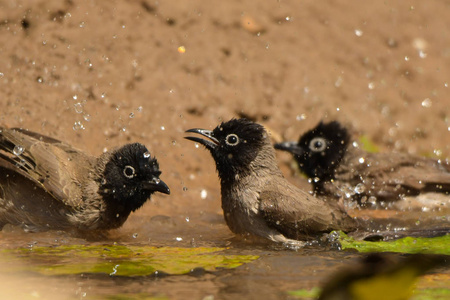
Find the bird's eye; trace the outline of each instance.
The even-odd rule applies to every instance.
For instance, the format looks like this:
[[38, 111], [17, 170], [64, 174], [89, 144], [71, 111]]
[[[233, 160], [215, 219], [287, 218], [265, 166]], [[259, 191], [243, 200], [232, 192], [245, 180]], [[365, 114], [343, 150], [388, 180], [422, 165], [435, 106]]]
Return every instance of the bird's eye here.
[[321, 137], [316, 137], [310, 141], [309, 148], [314, 152], [321, 152], [325, 150], [327, 146], [327, 143], [325, 139]]
[[134, 177], [135, 175], [135, 169], [131, 166], [127, 165], [127, 167], [126, 165], [123, 171], [124, 176], [130, 179]]
[[227, 136], [225, 140], [227, 145], [232, 146], [234, 146], [238, 144], [239, 143], [239, 139], [237, 135], [235, 134], [231, 134], [227, 135]]

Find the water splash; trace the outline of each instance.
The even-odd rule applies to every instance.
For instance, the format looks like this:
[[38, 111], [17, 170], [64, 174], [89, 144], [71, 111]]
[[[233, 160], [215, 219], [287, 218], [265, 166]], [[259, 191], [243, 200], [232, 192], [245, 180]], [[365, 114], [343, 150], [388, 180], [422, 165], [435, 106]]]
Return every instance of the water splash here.
[[13, 150], [13, 152], [16, 156], [20, 156], [25, 150], [25, 148], [24, 147], [20, 145], [16, 145]]

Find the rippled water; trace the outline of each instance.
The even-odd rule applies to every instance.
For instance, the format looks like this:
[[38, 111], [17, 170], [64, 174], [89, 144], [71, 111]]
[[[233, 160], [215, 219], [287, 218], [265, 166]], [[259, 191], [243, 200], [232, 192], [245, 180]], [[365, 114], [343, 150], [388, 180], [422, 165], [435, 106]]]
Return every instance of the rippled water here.
[[[200, 269], [196, 269], [188, 275], [179, 275], [155, 274], [148, 276], [124, 277], [111, 274], [42, 275], [29, 271], [28, 264], [39, 263], [40, 257], [33, 258], [32, 254], [25, 260], [19, 260], [16, 273], [4, 272], [0, 265], [0, 294], [2, 299], [174, 299], [299, 299], [289, 295], [289, 291], [318, 287], [335, 270], [352, 262], [362, 255], [351, 251], [341, 251], [312, 246], [295, 251], [263, 241], [247, 241], [236, 238], [227, 228], [220, 214], [204, 214], [187, 219], [182, 216], [172, 217], [160, 215], [151, 217], [137, 215], [132, 217], [123, 228], [111, 232], [105, 237], [76, 238], [62, 232], [24, 233], [21, 229], [8, 227], [0, 234], [0, 249], [29, 248], [31, 254], [33, 247], [67, 245], [144, 245], [178, 247], [226, 247], [225, 254], [256, 255], [261, 258], [234, 269], [219, 269], [211, 272]], [[83, 263], [83, 258], [73, 258], [78, 259]]]

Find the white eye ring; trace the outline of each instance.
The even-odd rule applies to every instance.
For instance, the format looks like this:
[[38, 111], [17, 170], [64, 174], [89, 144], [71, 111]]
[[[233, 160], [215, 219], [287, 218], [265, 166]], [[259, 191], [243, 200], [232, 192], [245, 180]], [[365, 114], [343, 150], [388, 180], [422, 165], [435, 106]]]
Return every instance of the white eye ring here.
[[325, 150], [327, 146], [327, 142], [325, 138], [320, 137], [316, 137], [311, 140], [309, 145], [309, 149], [314, 152], [321, 152]]
[[131, 166], [128, 165], [124, 167], [123, 172], [124, 176], [130, 179], [134, 177], [135, 175], [135, 169]]
[[228, 136], [227, 134], [225, 141], [227, 145], [232, 146], [236, 146], [239, 142], [239, 137], [235, 134], [229, 134]]

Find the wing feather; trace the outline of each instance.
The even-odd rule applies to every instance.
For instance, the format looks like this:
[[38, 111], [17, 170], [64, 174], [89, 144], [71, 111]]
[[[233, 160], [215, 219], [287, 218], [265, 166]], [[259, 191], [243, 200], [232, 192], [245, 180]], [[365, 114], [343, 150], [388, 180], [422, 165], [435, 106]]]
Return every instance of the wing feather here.
[[3, 157], [7, 157], [9, 161], [16, 164], [28, 178], [41, 185], [56, 199], [68, 205], [75, 206], [80, 204], [82, 200], [79, 180], [84, 178], [89, 173], [88, 168], [93, 166], [95, 162], [95, 158], [87, 155], [75, 148], [58, 140], [36, 133], [19, 129], [1, 129], [0, 136], [0, 148], [3, 152]]
[[321, 232], [329, 232], [333, 230], [340, 230], [347, 231], [354, 228], [354, 221], [340, 208], [336, 202], [325, 202], [325, 200], [314, 197], [283, 180], [276, 180], [265, 186], [263, 191], [259, 194], [260, 205], [259, 209], [268, 224], [287, 236], [296, 239], [306, 236], [314, 235]]

